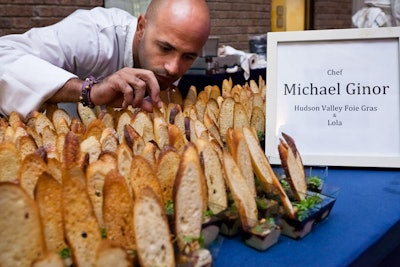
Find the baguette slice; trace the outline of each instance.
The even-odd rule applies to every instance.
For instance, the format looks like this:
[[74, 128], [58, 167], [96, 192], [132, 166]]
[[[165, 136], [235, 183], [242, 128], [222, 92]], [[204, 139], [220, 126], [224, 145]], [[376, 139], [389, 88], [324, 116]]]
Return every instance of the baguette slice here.
[[244, 137], [249, 148], [250, 153], [251, 157], [251, 161], [256, 175], [262, 186], [264, 191], [271, 192], [277, 192], [281, 200], [286, 212], [290, 218], [295, 218], [296, 213], [291, 202], [275, 174], [273, 171], [265, 154], [254, 131], [247, 127], [244, 127], [243, 130]]
[[65, 267], [64, 263], [59, 254], [54, 251], [48, 251], [48, 252], [38, 259], [34, 261], [31, 267]]
[[116, 169], [109, 171], [105, 178], [103, 190], [103, 205], [102, 210], [104, 225], [107, 234], [107, 238], [117, 245], [123, 248], [127, 251], [135, 251], [135, 238], [133, 230], [133, 209], [134, 203], [124, 178]]
[[100, 138], [101, 150], [102, 151], [107, 151], [116, 152], [119, 143], [118, 139], [118, 135], [114, 128], [110, 128], [108, 127], [103, 130], [103, 131]]
[[65, 137], [65, 139], [64, 146], [62, 156], [63, 161], [62, 161], [64, 170], [65, 169], [70, 169], [77, 166], [83, 166], [84, 159], [82, 159], [81, 151], [80, 146], [80, 142], [79, 135], [77, 134], [72, 131], [69, 131]]
[[157, 112], [153, 112], [154, 116], [153, 120], [153, 124], [155, 141], [160, 149], [169, 144], [168, 127], [168, 125], [166, 121], [164, 116], [159, 111]]
[[241, 172], [239, 168], [230, 153], [224, 150], [223, 154], [224, 164], [224, 168], [226, 175], [226, 179], [229, 189], [232, 194], [236, 206], [237, 206], [241, 221], [243, 229], [246, 231], [253, 227], [257, 225], [258, 219], [258, 212], [257, 207], [253, 193], [250, 189]]
[[27, 155], [23, 161], [19, 170], [18, 178], [20, 183], [21, 187], [25, 189], [29, 196], [33, 198], [34, 196], [34, 190], [37, 182], [41, 174], [46, 170], [47, 166], [42, 157], [35, 153]]
[[43, 224], [44, 235], [47, 249], [51, 251], [59, 252], [67, 246], [64, 239], [64, 232], [62, 218], [62, 190], [61, 183], [57, 182], [49, 173], [45, 172], [40, 175], [36, 184], [35, 193], [35, 200], [38, 206]]
[[103, 121], [100, 119], [94, 118], [96, 119], [91, 120], [89, 124], [86, 126], [86, 130], [83, 137], [85, 139], [90, 138], [88, 137], [93, 136], [98, 140], [100, 140], [103, 130], [107, 128]]
[[174, 267], [175, 265], [174, 249], [172, 243], [170, 230], [164, 208], [155, 192], [149, 186], [144, 186], [136, 197], [134, 205], [134, 231], [136, 239], [137, 253], [140, 265], [144, 267], [159, 266], [167, 266]]
[[26, 193], [20, 186], [9, 182], [1, 182], [0, 185], [0, 246], [0, 262], [2, 267], [31, 266], [32, 262], [42, 256], [45, 251], [45, 244], [40, 216], [36, 203]]
[[307, 180], [306, 182], [304, 167], [301, 158], [294, 141], [292, 137], [284, 133], [282, 133], [284, 140], [281, 138], [278, 146], [278, 150], [283, 168], [287, 179], [289, 183], [295, 198], [299, 201], [304, 200], [307, 194]]
[[89, 164], [86, 170], [86, 189], [92, 205], [95, 214], [98, 222], [101, 228], [105, 227], [104, 226], [103, 217], [103, 190], [106, 177], [108, 173], [112, 170], [117, 169], [117, 163], [115, 158], [115, 161], [99, 160]]
[[154, 129], [152, 120], [150, 117], [149, 113], [142, 110], [135, 115], [135, 116], [131, 124], [135, 130], [139, 133], [139, 135], [143, 137], [145, 143], [152, 140], [155, 140], [154, 133]]
[[77, 112], [78, 114], [80, 119], [85, 126], [88, 126], [91, 121], [95, 119], [96, 119], [96, 115], [94, 111], [91, 108], [84, 106], [83, 105], [81, 102], [77, 103]]
[[130, 180], [130, 173], [133, 155], [131, 150], [126, 143], [123, 143], [118, 145], [116, 153], [117, 155], [117, 165], [119, 173], [123, 176], [128, 186], [128, 189], [132, 197], [132, 188]]
[[[203, 210], [204, 212], [207, 208], [207, 201], [204, 174], [199, 159], [197, 149], [193, 143], [188, 143], [184, 149], [175, 182], [173, 191], [174, 201], [173, 199], [174, 207], [175, 233], [179, 252], [187, 252], [191, 253], [199, 248], [198, 239], [201, 235]], [[191, 243], [186, 242], [187, 238], [194, 239]]]
[[223, 141], [225, 141], [226, 133], [228, 129], [229, 128], [233, 127], [235, 102], [233, 98], [229, 97], [224, 99], [221, 106], [219, 116], [219, 127], [220, 135]]
[[248, 127], [250, 124], [249, 119], [244, 106], [242, 103], [238, 102], [236, 102], [234, 107], [233, 122], [233, 127], [236, 128]]
[[110, 240], [104, 239], [101, 242], [101, 243], [97, 252], [96, 261], [96, 267], [133, 267], [133, 260], [130, 258], [128, 253], [121, 247], [113, 243]]
[[124, 135], [123, 133], [124, 138], [121, 139], [125, 141], [120, 142], [121, 144], [125, 142], [132, 150], [133, 154], [136, 155], [140, 155], [145, 145], [144, 139], [143, 138], [131, 125], [127, 124], [124, 127]]
[[160, 182], [158, 179], [156, 172], [147, 160], [143, 156], [137, 155], [133, 156], [132, 160], [130, 176], [130, 180], [133, 191], [134, 196], [141, 194], [141, 190], [146, 186], [149, 186], [156, 194], [164, 206], [163, 197]]
[[101, 242], [101, 231], [85, 186], [85, 176], [81, 168], [77, 167], [74, 167], [68, 170], [65, 170], [63, 174], [62, 189], [63, 222], [67, 241], [71, 249], [74, 266], [81, 267], [86, 267], [95, 266], [96, 256], [96, 252]]
[[20, 167], [21, 162], [20, 160], [19, 153], [14, 143], [10, 141], [7, 141], [0, 144], [0, 182], [5, 181], [14, 181], [18, 180], [18, 174]]
[[157, 176], [160, 182], [161, 188], [162, 190], [164, 203], [169, 203], [167, 202], [173, 201], [173, 187], [181, 158], [180, 155], [175, 148], [170, 146], [166, 146], [161, 152], [157, 160]]
[[227, 147], [230, 153], [238, 166], [250, 189], [254, 197], [256, 197], [256, 188], [255, 184], [254, 173], [251, 161], [250, 151], [244, 138], [243, 131], [241, 128], [229, 128], [227, 132], [226, 139]]
[[222, 211], [226, 209], [228, 205], [228, 199], [226, 191], [225, 177], [225, 173], [217, 151], [216, 150], [216, 146], [214, 146], [207, 140], [201, 139], [197, 139], [196, 143], [196, 147], [198, 148], [201, 163], [204, 171], [204, 175], [206, 180], [208, 192], [208, 207], [215, 215]]

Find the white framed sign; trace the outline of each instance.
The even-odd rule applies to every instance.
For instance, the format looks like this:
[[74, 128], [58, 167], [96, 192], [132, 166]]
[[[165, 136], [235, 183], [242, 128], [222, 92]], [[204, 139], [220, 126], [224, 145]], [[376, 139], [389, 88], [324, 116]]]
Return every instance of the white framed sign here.
[[271, 164], [281, 164], [277, 148], [282, 132], [292, 136], [301, 155], [304, 165], [346, 166], [363, 167], [400, 167], [400, 73], [399, 69], [400, 27], [380, 28], [301, 31], [295, 32], [271, 32], [267, 34], [267, 83], [265, 152]]

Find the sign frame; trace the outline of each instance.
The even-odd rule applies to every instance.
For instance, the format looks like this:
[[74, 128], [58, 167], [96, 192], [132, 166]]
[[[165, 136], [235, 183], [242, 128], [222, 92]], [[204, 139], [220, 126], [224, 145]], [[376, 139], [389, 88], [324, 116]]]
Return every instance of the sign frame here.
[[[382, 28], [365, 28], [361, 29], [357, 28], [345, 29], [319, 30], [283, 32], [267, 32], [267, 80], [266, 119], [265, 150], [265, 154], [271, 164], [281, 164], [277, 147], [279, 143], [280, 135], [278, 121], [281, 115], [278, 111], [278, 106], [285, 103], [279, 102], [277, 89], [279, 76], [278, 69], [279, 60], [278, 49], [280, 45], [288, 43], [302, 45], [306, 45], [312, 42], [332, 42], [332, 44], [339, 44], [343, 41], [346, 42], [357, 41], [357, 43], [365, 41], [366, 43], [372, 40], [395, 40], [397, 43], [397, 63], [400, 67], [400, 27], [386, 27]], [[303, 164], [307, 166], [328, 166], [359, 167], [400, 168], [400, 147], [398, 155], [370, 154], [354, 154], [350, 151], [344, 151], [344, 153], [331, 153], [330, 151], [313, 153], [306, 153], [302, 152], [302, 144], [297, 142], [296, 143], [302, 158]], [[397, 80], [400, 88], [400, 70], [394, 80]], [[400, 108], [400, 93], [396, 103]], [[296, 141], [296, 135], [286, 132]], [[383, 128], [382, 135], [378, 138], [385, 138], [385, 132]], [[398, 124], [394, 126], [400, 128], [400, 119]], [[312, 148], [307, 148], [307, 151], [312, 151]], [[288, 121], [290, 124], [290, 118], [286, 118]], [[397, 136], [397, 140], [400, 140], [400, 136]]]

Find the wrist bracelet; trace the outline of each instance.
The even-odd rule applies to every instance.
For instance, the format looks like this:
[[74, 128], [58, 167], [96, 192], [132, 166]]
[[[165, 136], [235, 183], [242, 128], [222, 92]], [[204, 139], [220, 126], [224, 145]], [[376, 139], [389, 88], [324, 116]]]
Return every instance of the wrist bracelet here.
[[95, 77], [91, 76], [84, 80], [82, 85], [81, 92], [80, 100], [83, 105], [84, 106], [88, 106], [86, 107], [92, 108], [95, 106], [91, 101], [90, 97], [90, 93], [93, 86], [95, 84], [99, 82]]

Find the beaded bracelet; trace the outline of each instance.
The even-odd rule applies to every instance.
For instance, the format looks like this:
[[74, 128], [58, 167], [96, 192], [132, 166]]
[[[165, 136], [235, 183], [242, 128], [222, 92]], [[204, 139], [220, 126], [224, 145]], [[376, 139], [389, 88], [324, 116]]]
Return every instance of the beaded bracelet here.
[[95, 106], [91, 101], [90, 97], [90, 93], [93, 86], [95, 84], [99, 82], [95, 77], [91, 76], [84, 80], [82, 85], [81, 92], [80, 100], [83, 105], [84, 106], [88, 106], [86, 107], [92, 108]]

